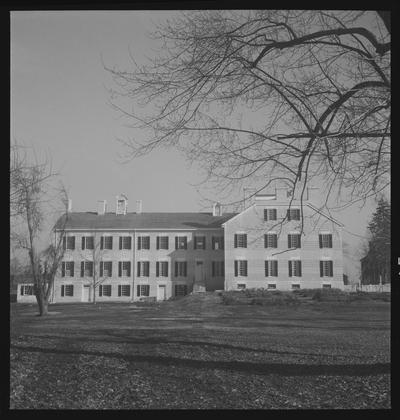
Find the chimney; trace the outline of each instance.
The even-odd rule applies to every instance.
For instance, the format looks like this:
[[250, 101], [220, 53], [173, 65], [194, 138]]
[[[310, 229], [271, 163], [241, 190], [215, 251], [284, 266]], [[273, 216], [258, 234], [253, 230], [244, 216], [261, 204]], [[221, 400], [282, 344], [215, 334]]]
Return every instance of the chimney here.
[[68, 202], [67, 211], [70, 212], [72, 211], [72, 199], [68, 199]]
[[137, 200], [136, 203], [136, 212], [137, 214], [141, 214], [142, 212], [142, 200]]
[[222, 214], [222, 208], [220, 203], [216, 202], [215, 204], [214, 202], [213, 209], [213, 216], [221, 216]]
[[288, 197], [287, 192], [287, 188], [281, 187], [283, 188], [276, 188], [276, 200], [279, 201], [287, 201]]
[[311, 201], [315, 203], [319, 202], [320, 197], [319, 188], [315, 187], [307, 187], [307, 201]]
[[97, 214], [100, 215], [104, 215], [106, 211], [106, 207], [107, 203], [106, 200], [100, 200], [96, 203], [98, 203], [97, 208]]

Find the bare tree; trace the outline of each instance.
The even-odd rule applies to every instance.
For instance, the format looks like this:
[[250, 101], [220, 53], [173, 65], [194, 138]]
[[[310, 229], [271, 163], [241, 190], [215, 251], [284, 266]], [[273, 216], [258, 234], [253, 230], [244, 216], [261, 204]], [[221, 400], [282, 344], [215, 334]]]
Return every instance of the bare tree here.
[[[57, 209], [57, 200], [66, 210], [68, 201], [65, 187], [52, 188], [50, 181], [54, 181], [55, 176], [51, 170], [51, 165], [47, 160], [43, 163], [30, 163], [25, 154], [19, 157], [20, 148], [16, 147], [12, 149], [10, 190], [12, 199], [10, 203], [10, 210], [12, 225], [11, 238], [15, 246], [28, 252], [31, 273], [34, 286], [34, 291], [39, 308], [39, 315], [46, 315], [48, 311], [48, 305], [56, 274], [64, 253], [63, 245], [64, 229], [60, 235], [49, 234], [48, 244], [43, 251], [40, 246], [41, 235], [46, 224], [46, 220], [51, 214], [52, 209], [59, 213], [60, 208]], [[68, 217], [64, 218], [66, 224]]]
[[127, 148], [127, 159], [148, 153], [159, 147], [175, 147], [184, 151], [191, 162], [198, 162], [205, 170], [204, 184], [227, 197], [239, 187], [256, 187], [252, 194], [279, 183], [285, 183], [302, 202], [306, 186], [318, 179], [324, 183], [325, 207], [330, 199], [336, 199], [338, 207], [343, 196], [347, 205], [377, 194], [389, 185], [390, 159], [390, 12], [338, 11], [246, 10], [219, 11], [186, 11], [160, 25], [152, 35], [161, 42], [160, 52], [145, 65], [137, 65], [133, 59], [133, 68], [123, 70], [105, 65], [116, 85], [110, 92], [110, 104], [130, 121], [133, 128], [145, 130], [144, 142], [133, 139], [120, 140]]

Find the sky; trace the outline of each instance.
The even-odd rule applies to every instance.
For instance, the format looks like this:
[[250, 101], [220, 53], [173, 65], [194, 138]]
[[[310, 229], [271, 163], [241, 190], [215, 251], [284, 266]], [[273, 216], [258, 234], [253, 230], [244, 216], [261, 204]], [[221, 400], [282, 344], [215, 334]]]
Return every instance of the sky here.
[[[51, 156], [53, 167], [59, 171], [61, 179], [68, 189], [74, 211], [96, 211], [98, 200], [107, 200], [109, 211], [115, 210], [116, 195], [123, 193], [129, 198], [128, 211], [135, 211], [136, 200], [142, 200], [144, 212], [193, 211], [212, 211], [201, 206], [201, 197], [195, 185], [203, 179], [203, 175], [196, 165], [189, 166], [182, 155], [174, 150], [159, 149], [146, 156], [124, 163], [122, 157], [123, 149], [117, 138], [127, 138], [129, 132], [119, 114], [108, 105], [109, 95], [107, 88], [112, 86], [112, 81], [102, 62], [110, 66], [123, 67], [130, 64], [129, 54], [133, 55], [139, 63], [154, 52], [158, 44], [147, 36], [156, 21], [170, 17], [177, 12], [171, 11], [15, 11], [11, 13], [11, 139], [35, 148], [37, 153]], [[344, 240], [349, 245], [345, 264], [350, 275], [355, 278], [358, 274], [360, 241], [366, 234], [366, 226], [377, 204], [372, 201], [363, 207], [354, 207], [333, 215], [345, 225]]]

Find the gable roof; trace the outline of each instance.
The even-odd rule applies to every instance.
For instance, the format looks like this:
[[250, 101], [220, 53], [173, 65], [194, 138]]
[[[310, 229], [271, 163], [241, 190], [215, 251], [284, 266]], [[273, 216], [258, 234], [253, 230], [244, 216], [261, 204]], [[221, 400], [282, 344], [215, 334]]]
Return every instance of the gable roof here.
[[[128, 213], [124, 215], [117, 215], [114, 213], [106, 213], [103, 215], [99, 215], [95, 212], [70, 212], [64, 229], [97, 229], [101, 230], [114, 229], [203, 229], [221, 228], [223, 223], [236, 215], [236, 213], [227, 213], [221, 216], [213, 216], [212, 213], [163, 213]], [[61, 229], [64, 224], [66, 215], [63, 215], [57, 222], [54, 228]]]

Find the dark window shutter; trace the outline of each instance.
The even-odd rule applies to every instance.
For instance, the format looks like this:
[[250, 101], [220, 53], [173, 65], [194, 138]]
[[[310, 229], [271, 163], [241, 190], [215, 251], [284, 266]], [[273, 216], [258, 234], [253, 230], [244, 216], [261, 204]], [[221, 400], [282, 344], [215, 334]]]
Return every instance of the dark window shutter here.
[[234, 262], [234, 274], [236, 278], [238, 275], [238, 262], [236, 259]]
[[157, 236], [156, 241], [156, 248], [157, 250], [160, 249], [160, 238], [161, 237]]
[[267, 234], [264, 234], [264, 248], [267, 248], [268, 246], [268, 238]]
[[187, 237], [184, 237], [184, 249], [187, 249]]
[[63, 250], [67, 249], [66, 248], [66, 238], [64, 235], [63, 240]]
[[110, 274], [109, 274], [111, 278], [112, 274], [112, 264], [113, 266], [112, 262], [112, 260], [109, 264], [110, 270]]
[[103, 277], [103, 261], [100, 261], [100, 277]]
[[143, 239], [139, 236], [138, 238], [137, 245], [138, 250], [141, 250], [142, 241], [140, 240]]
[[234, 248], [237, 248], [237, 234], [235, 234], [234, 237]]
[[65, 262], [62, 262], [62, 277], [65, 277]]
[[84, 263], [82, 260], [81, 265], [81, 277], [84, 277]]
[[121, 294], [121, 285], [118, 285], [118, 295], [120, 298]]
[[137, 264], [137, 277], [140, 277], [141, 273], [140, 266], [140, 261], [138, 261]]
[[122, 275], [122, 263], [120, 260], [118, 263], [118, 276], [121, 277]]
[[333, 275], [333, 261], [329, 261], [329, 274], [331, 278]]
[[120, 235], [119, 240], [119, 248], [121, 251], [122, 247], [122, 238]]
[[166, 248], [167, 249], [169, 249], [169, 238], [167, 235]]
[[292, 247], [291, 236], [292, 235], [288, 234], [288, 248], [291, 248]]
[[103, 235], [100, 239], [100, 249], [103, 250], [104, 248], [104, 239]]
[[265, 261], [265, 277], [268, 277], [269, 276], [268, 265], [268, 261]]
[[302, 262], [300, 261], [298, 262], [299, 270], [299, 275], [301, 278], [302, 274]]
[[[61, 287], [61, 296], [64, 297], [65, 295], [65, 287], [63, 284]], [[21, 290], [22, 292], [22, 287]]]
[[212, 277], [215, 277], [215, 263], [216, 262], [212, 261]]
[[301, 248], [301, 236], [299, 233], [298, 238], [298, 248]]
[[288, 264], [289, 277], [292, 277], [292, 261], [290, 260], [289, 259]]
[[195, 235], [194, 240], [194, 248], [196, 251], [197, 247], [197, 238]]
[[214, 251], [215, 247], [215, 238], [213, 235], [212, 240], [212, 248]]
[[157, 260], [156, 265], [156, 277], [159, 277], [159, 263]]
[[[23, 295], [24, 294], [23, 291], [23, 286], [21, 286], [20, 289], [20, 294]], [[62, 287], [63, 287], [63, 286], [62, 285]]]
[[113, 249], [113, 236], [109, 237], [111, 238], [110, 241], [110, 245], [111, 245], [110, 249]]
[[323, 277], [323, 261], [320, 261], [320, 277]]
[[137, 285], [137, 296], [140, 296], [140, 285]]
[[187, 263], [185, 260], [184, 267], [184, 276], [187, 277]]
[[264, 209], [264, 220], [267, 221], [268, 221], [268, 210], [266, 209]]
[[179, 262], [175, 261], [175, 277], [179, 276], [178, 275], [178, 263]]
[[84, 250], [85, 250], [85, 237], [80, 238], [82, 239], [81, 242], [81, 249]]
[[277, 209], [273, 209], [272, 211], [273, 215], [273, 220], [277, 220]]
[[71, 277], [74, 277], [75, 272], [74, 267], [74, 262], [72, 262]]
[[329, 235], [328, 239], [329, 237], [329, 248], [330, 248], [334, 247], [332, 245], [332, 235]]
[[178, 238], [176, 235], [175, 240], [175, 249], [178, 249]]
[[247, 248], [247, 234], [245, 234], [244, 237], [244, 247]]
[[128, 265], [128, 275], [130, 278], [131, 274], [131, 263], [129, 260]]
[[247, 260], [245, 260], [244, 262], [243, 260], [244, 268], [244, 276], [247, 276]]
[[275, 235], [273, 236], [274, 240], [273, 243], [274, 241], [274, 247], [277, 248], [277, 235]]
[[287, 212], [287, 218], [289, 222], [291, 220], [290, 215], [290, 209], [288, 209]]
[[103, 288], [101, 284], [99, 287], [99, 297], [102, 297], [103, 293]]
[[165, 275], [168, 276], [169, 270], [168, 272], [169, 268], [169, 264], [168, 261], [164, 264], [166, 264], [166, 271]]
[[319, 248], [323, 248], [323, 245], [322, 236], [323, 235], [319, 234]]

